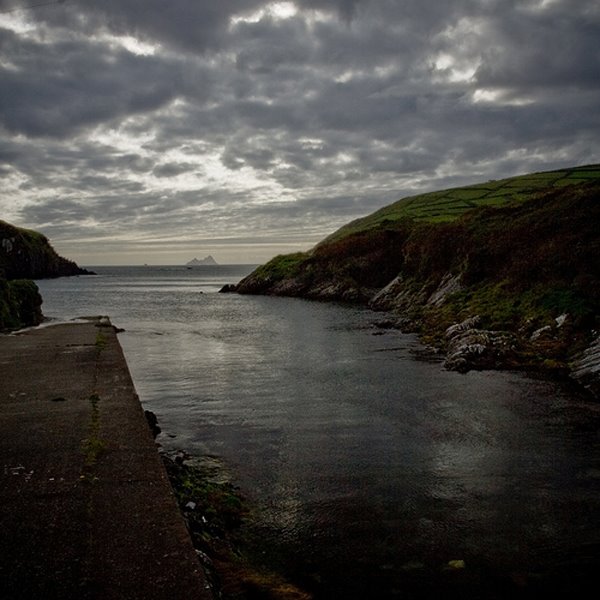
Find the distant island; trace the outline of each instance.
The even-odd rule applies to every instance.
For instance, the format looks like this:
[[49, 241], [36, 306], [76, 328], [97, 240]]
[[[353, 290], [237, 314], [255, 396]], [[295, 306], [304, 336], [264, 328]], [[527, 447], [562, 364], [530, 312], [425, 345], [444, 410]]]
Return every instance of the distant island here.
[[204, 258], [200, 260], [195, 258], [190, 261], [186, 263], [186, 266], [204, 266], [219, 265], [211, 255], [209, 255]]

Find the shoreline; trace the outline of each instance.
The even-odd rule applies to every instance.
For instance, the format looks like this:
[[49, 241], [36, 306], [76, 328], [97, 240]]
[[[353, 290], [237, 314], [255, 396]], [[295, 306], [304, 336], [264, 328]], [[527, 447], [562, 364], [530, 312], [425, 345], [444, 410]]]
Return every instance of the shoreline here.
[[[220, 476], [221, 469], [213, 463], [209, 465], [199, 457], [193, 456], [180, 449], [168, 452], [160, 451], [161, 458], [166, 471], [181, 514], [185, 522], [215, 600], [251, 600], [255, 598], [264, 598], [268, 600], [311, 600], [312, 595], [296, 586], [283, 575], [264, 566], [248, 554], [249, 547], [256, 549], [256, 540], [250, 545], [248, 526], [255, 509], [239, 488]], [[156, 435], [158, 421], [153, 413], [146, 411], [146, 416], [152, 431]]]
[[[582, 393], [596, 401], [600, 401], [600, 332], [577, 332], [573, 335], [571, 315], [565, 313], [554, 319], [554, 323], [530, 331], [505, 329], [493, 330], [480, 328], [482, 318], [475, 314], [461, 321], [443, 324], [421, 316], [415, 317], [407, 313], [422, 310], [422, 306], [403, 311], [395, 309], [381, 298], [382, 291], [363, 301], [350, 302], [346, 299], [334, 296], [325, 298], [299, 294], [238, 292], [238, 284], [226, 284], [219, 293], [231, 293], [291, 297], [304, 300], [362, 307], [382, 316], [373, 325], [382, 330], [397, 330], [405, 334], [416, 334], [425, 352], [443, 361], [445, 369], [464, 374], [471, 370], [516, 371], [540, 374], [549, 378], [571, 384]], [[572, 355], [569, 354], [569, 347], [574, 341], [580, 349]]]

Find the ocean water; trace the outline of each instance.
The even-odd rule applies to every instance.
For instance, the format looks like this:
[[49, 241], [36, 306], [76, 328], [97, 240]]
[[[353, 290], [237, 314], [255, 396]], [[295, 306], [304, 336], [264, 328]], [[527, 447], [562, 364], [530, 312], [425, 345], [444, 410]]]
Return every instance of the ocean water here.
[[217, 267], [96, 267], [97, 276], [38, 281], [46, 315], [60, 320], [103, 313], [125, 331], [119, 335], [140, 399], [160, 419], [162, 445], [215, 459], [258, 509], [254, 532], [263, 542], [257, 550], [266, 564], [278, 568], [317, 598], [532, 598], [549, 590], [576, 595], [600, 566], [600, 414], [598, 405], [565, 385], [517, 373], [475, 372], [464, 375], [446, 372], [439, 361], [426, 358], [416, 337], [376, 327], [383, 316], [361, 308], [291, 299], [216, 293], [224, 283], [237, 283], [252, 267], [240, 265]]

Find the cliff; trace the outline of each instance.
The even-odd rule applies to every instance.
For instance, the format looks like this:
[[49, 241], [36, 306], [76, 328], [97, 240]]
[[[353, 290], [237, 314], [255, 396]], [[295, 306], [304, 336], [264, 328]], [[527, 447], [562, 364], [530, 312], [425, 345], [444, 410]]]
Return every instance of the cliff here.
[[54, 250], [45, 236], [34, 231], [18, 228], [0, 220], [0, 331], [39, 324], [43, 319], [41, 308], [42, 300], [37, 287], [31, 279], [37, 279], [86, 274], [92, 274], [88, 271], [80, 268], [75, 263], [60, 256]]
[[0, 220], [0, 277], [7, 279], [39, 279], [86, 274], [90, 274], [90, 272], [77, 266], [77, 264], [58, 255], [45, 236], [35, 231], [19, 228]]
[[392, 311], [396, 327], [421, 333], [423, 340], [447, 352], [446, 367], [456, 369], [538, 366], [566, 373], [594, 340], [594, 331], [600, 328], [600, 233], [600, 167], [592, 166], [526, 176], [404, 199], [340, 229], [308, 252], [276, 257], [236, 285], [236, 292], [294, 296], [368, 304], [372, 309]]
[[41, 309], [42, 301], [38, 288], [32, 280], [17, 280], [7, 281], [0, 278], [0, 331], [15, 329], [28, 326], [36, 325], [42, 322], [43, 316]]

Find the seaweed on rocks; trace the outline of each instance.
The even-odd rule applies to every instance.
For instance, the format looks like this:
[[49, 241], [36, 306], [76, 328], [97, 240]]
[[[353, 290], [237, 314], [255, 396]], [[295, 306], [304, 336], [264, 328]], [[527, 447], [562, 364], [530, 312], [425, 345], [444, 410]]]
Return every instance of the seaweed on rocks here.
[[205, 572], [214, 597], [218, 600], [310, 600], [311, 595], [300, 589], [280, 575], [259, 564], [247, 550], [248, 544], [246, 524], [252, 518], [253, 508], [240, 489], [223, 476], [223, 466], [210, 457], [198, 458], [181, 451], [162, 453], [162, 458], [178, 504]]

